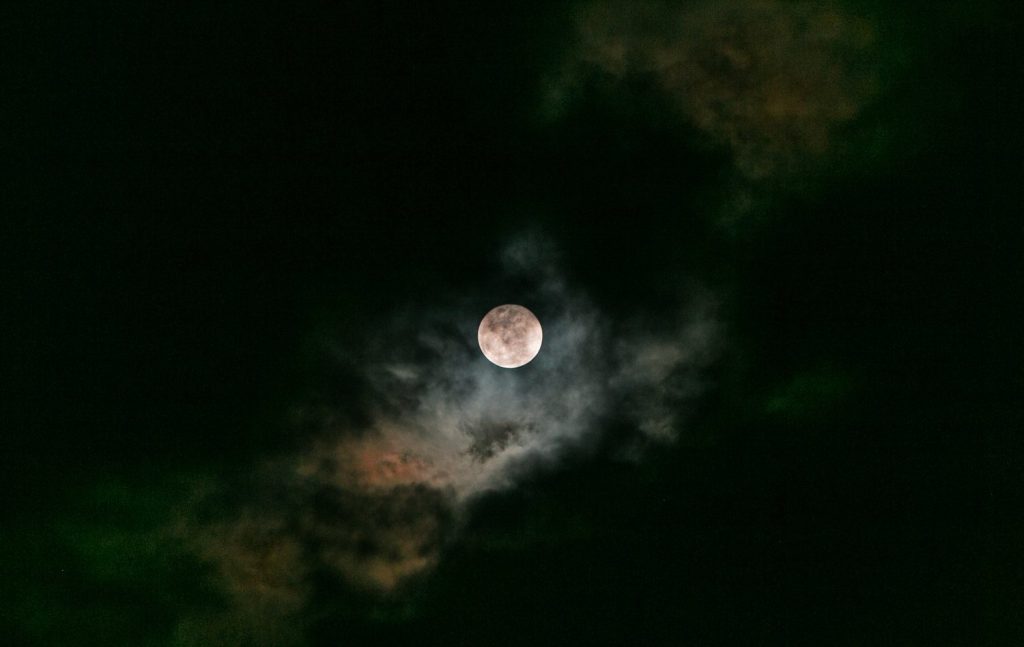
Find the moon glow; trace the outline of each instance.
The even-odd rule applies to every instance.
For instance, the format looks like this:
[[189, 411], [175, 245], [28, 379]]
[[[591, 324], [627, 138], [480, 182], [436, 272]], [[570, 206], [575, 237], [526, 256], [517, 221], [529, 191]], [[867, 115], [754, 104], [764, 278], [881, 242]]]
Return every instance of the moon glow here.
[[487, 359], [498, 366], [505, 368], [517, 368], [529, 363], [538, 353], [541, 347], [543, 334], [540, 322], [532, 312], [523, 306], [511, 304], [496, 306], [483, 317], [478, 330], [478, 342], [482, 352]]

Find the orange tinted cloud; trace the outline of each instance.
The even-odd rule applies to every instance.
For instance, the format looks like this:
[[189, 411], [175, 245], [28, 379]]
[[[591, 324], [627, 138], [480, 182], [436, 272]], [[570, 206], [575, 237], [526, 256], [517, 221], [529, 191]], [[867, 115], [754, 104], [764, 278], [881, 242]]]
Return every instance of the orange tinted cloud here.
[[796, 171], [828, 150], [838, 129], [857, 116], [878, 91], [879, 79], [875, 58], [876, 30], [870, 21], [843, 10], [837, 2], [784, 2], [780, 0], [719, 0], [682, 4], [662, 2], [604, 0], [583, 5], [577, 15], [578, 45], [560, 83], [572, 86], [594, 68], [617, 79], [633, 74], [651, 76], [672, 99], [683, 117], [731, 150], [738, 171], [755, 180]]

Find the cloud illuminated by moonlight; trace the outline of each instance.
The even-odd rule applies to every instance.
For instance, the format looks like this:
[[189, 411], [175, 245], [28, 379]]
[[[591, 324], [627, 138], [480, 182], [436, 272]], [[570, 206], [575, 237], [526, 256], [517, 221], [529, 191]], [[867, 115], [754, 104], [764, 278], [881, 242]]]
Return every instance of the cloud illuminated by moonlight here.
[[823, 2], [768, 0], [701, 0], [686, 3], [651, 0], [598, 0], [579, 4], [576, 14], [577, 41], [562, 71], [550, 81], [547, 109], [557, 111], [569, 100], [578, 84], [596, 72], [620, 80], [636, 74], [652, 78], [674, 103], [682, 117], [728, 149], [741, 176], [755, 181], [799, 171], [828, 150], [836, 132], [859, 114], [878, 91], [877, 30], [871, 20], [853, 14], [834, 0]]
[[[634, 440], [638, 445], [672, 441], [680, 432], [687, 401], [701, 394], [702, 371], [714, 358], [718, 334], [711, 297], [695, 294], [678, 310], [678, 318], [652, 332], [639, 321], [616, 325], [560, 276], [548, 241], [529, 235], [513, 242], [502, 253], [505, 274], [527, 279], [535, 288], [518, 300], [534, 309], [545, 328], [545, 346], [532, 363], [520, 369], [502, 369], [485, 360], [475, 342], [476, 327], [485, 309], [469, 305], [399, 317], [370, 343], [363, 376], [369, 387], [366, 424], [341, 423], [346, 402], [338, 402], [335, 409], [297, 407], [296, 417], [319, 426], [313, 440], [300, 452], [270, 461], [259, 476], [261, 493], [232, 514], [211, 522], [182, 522], [183, 536], [214, 568], [229, 599], [252, 615], [276, 605], [285, 615], [300, 610], [307, 595], [306, 573], [329, 572], [352, 588], [388, 593], [435, 565], [470, 503], [482, 494], [515, 487], [540, 467], [554, 469], [567, 454], [593, 446], [609, 420], [626, 421], [636, 430]], [[494, 303], [507, 301], [510, 295], [494, 295]]]

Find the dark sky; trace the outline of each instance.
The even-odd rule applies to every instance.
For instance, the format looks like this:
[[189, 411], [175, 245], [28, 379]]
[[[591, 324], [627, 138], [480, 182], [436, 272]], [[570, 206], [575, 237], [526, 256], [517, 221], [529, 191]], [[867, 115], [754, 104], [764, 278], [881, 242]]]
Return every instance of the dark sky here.
[[[0, 629], [10, 645], [1018, 644], [1024, 637], [1024, 441], [1024, 269], [1020, 10], [1012, 3], [706, 1], [521, 3], [298, 2], [34, 3], [4, 11], [0, 65], [3, 160], [0, 223], [0, 485]], [[344, 462], [362, 443], [405, 442], [384, 425], [428, 426], [447, 419], [471, 437], [535, 452], [453, 504], [443, 483], [415, 476], [385, 493], [346, 481]], [[462, 341], [490, 306], [525, 302], [550, 326], [552, 344], [510, 382], [486, 383]], [[405, 565], [388, 551], [418, 533], [431, 536], [421, 565], [385, 585], [372, 564]], [[341, 456], [327, 476], [295, 476], [328, 454]], [[432, 406], [456, 412], [432, 419]]]

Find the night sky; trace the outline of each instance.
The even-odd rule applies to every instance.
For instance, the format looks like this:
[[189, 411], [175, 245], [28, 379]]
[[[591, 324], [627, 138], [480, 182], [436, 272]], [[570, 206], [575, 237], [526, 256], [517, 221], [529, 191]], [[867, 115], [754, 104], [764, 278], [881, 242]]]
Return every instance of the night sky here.
[[[296, 2], [24, 2], [3, 11], [0, 207], [0, 502], [0, 643], [15, 645], [1016, 645], [1024, 641], [1024, 119], [1021, 11], [1014, 2], [707, 0], [492, 3]], [[503, 302], [527, 305], [545, 326], [541, 354], [518, 370], [489, 365], [475, 344], [480, 317]]]

